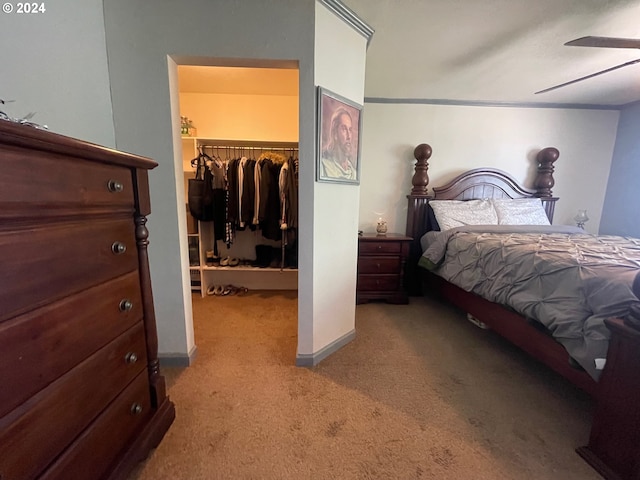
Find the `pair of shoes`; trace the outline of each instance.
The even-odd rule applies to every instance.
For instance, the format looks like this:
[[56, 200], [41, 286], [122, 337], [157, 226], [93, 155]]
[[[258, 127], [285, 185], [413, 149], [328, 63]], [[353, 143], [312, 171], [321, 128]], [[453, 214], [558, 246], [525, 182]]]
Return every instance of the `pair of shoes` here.
[[226, 286], [218, 285], [211, 285], [207, 290], [208, 295], [218, 296], [237, 295], [243, 295], [249, 292], [246, 287], [239, 287], [232, 285], [224, 285]]
[[233, 267], [238, 265], [240, 263], [240, 259], [236, 257], [234, 257], [226, 256], [220, 260], [220, 266], [229, 266]]
[[224, 292], [224, 287], [220, 285], [211, 285], [207, 290], [207, 294], [209, 295], [213, 295], [217, 296], [222, 295], [223, 290]]
[[245, 287], [239, 287], [232, 285], [228, 285], [224, 287], [224, 289], [222, 295], [236, 295], [240, 296], [245, 294], [248, 293], [248, 289]]

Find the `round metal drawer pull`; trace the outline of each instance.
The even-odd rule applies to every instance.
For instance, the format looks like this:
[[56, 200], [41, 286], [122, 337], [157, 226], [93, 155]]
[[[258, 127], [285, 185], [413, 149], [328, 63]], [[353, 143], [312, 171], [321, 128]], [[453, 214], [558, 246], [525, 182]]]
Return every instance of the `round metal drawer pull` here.
[[132, 414], [137, 415], [141, 413], [142, 413], [143, 409], [142, 405], [136, 402], [132, 404], [131, 409], [130, 409]]
[[112, 244], [111, 249], [114, 254], [122, 254], [126, 252], [126, 245], [121, 242], [117, 241]]
[[119, 310], [122, 312], [127, 312], [131, 310], [132, 310], [133, 304], [129, 299], [123, 299], [119, 304]]
[[124, 185], [120, 182], [116, 180], [109, 180], [108, 183], [108, 190], [113, 193], [118, 193], [123, 191], [124, 189]]
[[136, 363], [138, 359], [137, 355], [133, 352], [126, 353], [125, 360], [127, 364], [132, 364]]

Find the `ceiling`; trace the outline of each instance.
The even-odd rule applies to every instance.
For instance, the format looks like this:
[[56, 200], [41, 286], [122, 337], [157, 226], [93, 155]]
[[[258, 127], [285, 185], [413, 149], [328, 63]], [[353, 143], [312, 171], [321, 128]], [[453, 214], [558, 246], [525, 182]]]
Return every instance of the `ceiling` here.
[[[367, 51], [365, 97], [381, 99], [480, 103], [613, 105], [618, 106], [640, 100], [640, 63], [539, 95], [535, 92], [636, 59], [640, 59], [640, 49], [622, 49], [563, 46], [568, 41], [585, 36], [608, 36], [640, 39], [640, 0], [341, 0], [375, 31]], [[298, 95], [298, 71], [290, 68], [264, 68], [179, 66], [180, 92], [266, 95]]]
[[640, 100], [640, 64], [630, 66], [543, 94], [533, 93], [640, 57], [640, 50], [564, 46], [565, 42], [584, 36], [600, 36], [640, 38], [640, 0], [341, 0], [375, 31], [367, 52], [365, 96], [371, 98], [432, 100], [465, 102], [530, 103], [606, 105], [621, 105]]

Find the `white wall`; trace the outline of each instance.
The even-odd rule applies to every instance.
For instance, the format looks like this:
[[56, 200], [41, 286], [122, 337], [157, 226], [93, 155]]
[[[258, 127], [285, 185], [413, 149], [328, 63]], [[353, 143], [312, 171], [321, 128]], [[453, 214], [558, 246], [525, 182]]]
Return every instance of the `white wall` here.
[[[314, 268], [314, 319], [313, 352], [352, 331], [355, 325], [355, 293], [357, 273], [357, 240], [359, 187], [354, 185], [315, 183], [314, 250], [313, 262]], [[363, 103], [366, 48], [366, 39], [333, 14], [324, 6], [318, 3], [316, 7], [315, 42], [315, 83], [359, 104]]]
[[[183, 168], [175, 169], [173, 147], [178, 118], [171, 118], [168, 54], [181, 63], [189, 60], [196, 64], [216, 64], [216, 59], [242, 59], [247, 60], [280, 59], [300, 62], [300, 191], [312, 184], [314, 151], [313, 145], [314, 105], [313, 76], [313, 35], [314, 1], [282, 0], [274, 3], [258, 1], [192, 0], [177, 2], [154, 2], [153, 8], [143, 0], [110, 0], [105, 3], [105, 24], [117, 147], [154, 158], [160, 165], [150, 175], [151, 198], [153, 211], [148, 224], [151, 233], [149, 251], [159, 336], [159, 349], [162, 354], [183, 354], [191, 350], [191, 318], [185, 318], [186, 254], [186, 240], [178, 228], [184, 217], [182, 178], [176, 178]], [[311, 215], [304, 215], [313, 208], [309, 195], [300, 195], [300, 256], [311, 258]], [[311, 297], [311, 264], [301, 262], [299, 276], [299, 318], [310, 323], [314, 319], [304, 301]]]
[[636, 102], [622, 110], [617, 134], [616, 146], [614, 152], [602, 219], [600, 226], [600, 233], [635, 237], [640, 238], [640, 171], [640, 136], [638, 132], [640, 124], [640, 102]]
[[442, 185], [467, 169], [487, 166], [498, 168], [511, 174], [527, 187], [533, 187], [536, 166], [535, 157], [540, 149], [551, 146], [559, 149], [560, 157], [555, 163], [555, 184], [552, 194], [559, 197], [554, 218], [554, 224], [575, 224], [572, 219], [579, 209], [587, 209], [590, 219], [585, 228], [594, 234], [598, 231], [616, 134], [619, 112], [606, 110], [514, 108], [510, 107], [474, 107], [413, 104], [386, 104], [366, 103], [364, 110], [364, 133], [359, 227], [366, 231], [374, 231], [376, 218], [381, 214], [388, 219], [389, 232], [404, 233], [406, 224], [407, 195], [410, 190], [414, 164], [413, 149], [420, 143], [429, 143], [434, 151], [429, 163], [430, 186]]
[[299, 118], [298, 97], [290, 95], [209, 94], [205, 93], [180, 93], [180, 112], [189, 118], [197, 128], [197, 136], [218, 139], [293, 142], [297, 142], [299, 134]]
[[[41, 125], [45, 124], [54, 132], [111, 147], [115, 146], [104, 33], [102, 0], [57, 0], [45, 4], [46, 12], [35, 14], [0, 13], [0, 99], [16, 101], [5, 105], [0, 105], [0, 109], [13, 117], [22, 117], [31, 112], [37, 112], [32, 120]], [[8, 2], [15, 7], [16, 2]]]

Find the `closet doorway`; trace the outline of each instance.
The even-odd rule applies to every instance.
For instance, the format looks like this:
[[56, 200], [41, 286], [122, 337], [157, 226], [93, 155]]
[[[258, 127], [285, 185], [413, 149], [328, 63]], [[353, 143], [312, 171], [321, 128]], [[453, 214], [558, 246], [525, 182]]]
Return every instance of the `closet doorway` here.
[[[275, 68], [262, 66], [178, 65], [177, 71], [186, 215], [194, 332], [199, 355], [211, 353], [201, 351], [211, 343], [218, 343], [221, 337], [235, 336], [239, 345], [248, 345], [246, 337], [252, 337], [250, 344], [265, 345], [265, 337], [278, 338], [278, 361], [294, 365], [297, 347], [297, 251], [299, 96], [298, 68]], [[192, 215], [196, 209], [189, 205], [189, 182], [197, 176], [198, 166], [201, 174], [206, 170], [213, 186], [213, 207], [209, 213]], [[255, 362], [263, 362], [268, 359], [256, 357]], [[275, 353], [272, 345], [265, 354]], [[261, 355], [258, 350], [249, 355]]]

